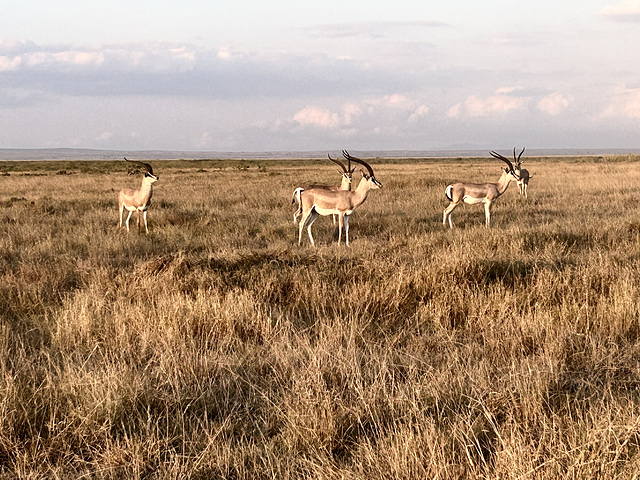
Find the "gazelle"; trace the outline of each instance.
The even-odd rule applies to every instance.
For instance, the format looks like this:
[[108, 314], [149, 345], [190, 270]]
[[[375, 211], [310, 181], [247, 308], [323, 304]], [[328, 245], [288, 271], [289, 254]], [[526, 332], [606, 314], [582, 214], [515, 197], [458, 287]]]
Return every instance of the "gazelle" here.
[[341, 242], [342, 230], [344, 225], [346, 245], [349, 246], [349, 219], [354, 210], [365, 201], [370, 190], [382, 188], [382, 184], [376, 180], [373, 170], [365, 161], [351, 156], [348, 152], [343, 150], [344, 157], [350, 161], [363, 165], [367, 171], [361, 170], [363, 177], [355, 191], [341, 190], [313, 189], [306, 190], [298, 189], [303, 213], [299, 226], [299, 245], [301, 245], [303, 231], [306, 226], [312, 246], [316, 246], [311, 231], [312, 224], [320, 214], [324, 216], [338, 214], [339, 224], [339, 231], [338, 246]]
[[447, 218], [451, 229], [454, 227], [451, 219], [451, 213], [461, 201], [468, 204], [484, 204], [485, 212], [485, 224], [489, 228], [491, 215], [490, 211], [492, 203], [501, 195], [505, 192], [511, 180], [517, 181], [518, 177], [510, 160], [503, 156], [491, 150], [490, 154], [494, 157], [503, 161], [508, 165], [508, 168], [504, 168], [501, 176], [497, 183], [484, 183], [480, 184], [470, 183], [457, 183], [447, 186], [444, 193], [451, 203], [444, 210], [443, 223], [446, 227]]
[[[337, 186], [321, 185], [317, 184], [296, 188], [293, 195], [292, 204], [296, 202], [298, 203], [298, 208], [293, 215], [293, 223], [296, 224], [302, 212], [302, 206], [300, 198], [300, 192], [303, 190], [307, 190], [316, 188], [330, 190], [344, 190], [348, 191], [351, 190], [352, 182], [352, 175], [355, 168], [351, 169], [351, 161], [348, 159], [348, 167], [338, 160], [332, 158], [329, 153], [328, 156], [329, 160], [339, 165], [342, 171], [338, 171], [341, 175], [341, 186]], [[333, 223], [335, 226], [336, 220], [336, 215], [333, 215]]]
[[140, 212], [143, 213], [144, 224], [146, 233], [149, 233], [147, 221], [147, 210], [150, 204], [152, 195], [152, 185], [160, 178], [153, 174], [153, 170], [150, 164], [136, 161], [131, 161], [125, 158], [126, 161], [144, 166], [146, 170], [142, 182], [141, 187], [137, 190], [126, 188], [122, 189], [119, 193], [119, 207], [120, 215], [119, 226], [121, 229], [123, 222], [123, 212], [125, 209], [129, 212], [126, 221], [126, 228], [129, 233], [129, 221], [134, 211], [137, 213], [137, 223], [138, 231], [140, 231]]
[[520, 195], [524, 195], [526, 199], [528, 197], [527, 190], [530, 177], [528, 170], [521, 167], [521, 157], [525, 150], [524, 146], [522, 150], [516, 159], [516, 152], [514, 147], [513, 153], [514, 159], [514, 170], [518, 177], [517, 183]]

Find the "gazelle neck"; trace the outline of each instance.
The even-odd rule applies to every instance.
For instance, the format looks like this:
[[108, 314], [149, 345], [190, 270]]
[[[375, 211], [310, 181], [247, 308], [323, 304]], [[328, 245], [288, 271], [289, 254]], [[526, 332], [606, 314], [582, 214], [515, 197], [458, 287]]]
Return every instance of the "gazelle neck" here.
[[367, 196], [373, 185], [370, 179], [371, 178], [363, 177], [360, 181], [356, 189], [353, 193], [354, 202], [358, 205], [362, 203], [366, 200]]
[[350, 191], [351, 189], [352, 180], [345, 175], [343, 175], [342, 178], [340, 189], [342, 190], [346, 190]]
[[152, 194], [152, 184], [156, 181], [154, 178], [148, 177], [144, 177], [140, 188], [140, 194], [144, 197], [148, 197], [150, 198]]
[[512, 177], [510, 173], [503, 171], [501, 176], [499, 180], [496, 185], [497, 185], [497, 190], [500, 195], [504, 193], [513, 177]]

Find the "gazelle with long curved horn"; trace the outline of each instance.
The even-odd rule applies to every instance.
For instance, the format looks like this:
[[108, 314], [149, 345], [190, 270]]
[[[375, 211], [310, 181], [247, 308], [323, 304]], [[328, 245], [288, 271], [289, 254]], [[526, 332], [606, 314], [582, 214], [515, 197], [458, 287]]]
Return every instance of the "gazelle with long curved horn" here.
[[122, 189], [119, 193], [119, 208], [120, 214], [119, 225], [120, 229], [123, 225], [123, 213], [125, 209], [129, 212], [126, 221], [126, 228], [129, 233], [129, 222], [134, 210], [137, 215], [137, 223], [138, 231], [140, 231], [140, 214], [142, 211], [144, 223], [146, 233], [149, 233], [147, 219], [147, 210], [150, 204], [152, 195], [152, 185], [160, 178], [153, 174], [152, 166], [148, 163], [128, 160], [125, 156], [126, 161], [143, 166], [146, 170], [142, 181], [141, 187], [137, 190], [126, 188]]
[[530, 176], [529, 171], [526, 169], [522, 168], [521, 164], [522, 162], [521, 157], [525, 150], [524, 146], [522, 150], [516, 159], [516, 152], [515, 147], [513, 151], [514, 161], [514, 170], [518, 177], [517, 183], [520, 195], [524, 195], [528, 199], [528, 193], [527, 193]]
[[303, 231], [306, 227], [312, 245], [316, 246], [310, 229], [319, 214], [324, 216], [338, 214], [339, 224], [338, 246], [341, 242], [342, 230], [344, 226], [346, 246], [349, 246], [349, 219], [354, 210], [365, 201], [371, 189], [382, 188], [382, 184], [375, 178], [373, 170], [369, 164], [359, 158], [353, 157], [347, 152], [343, 150], [344, 157], [350, 161], [361, 164], [367, 171], [362, 170], [363, 177], [355, 191], [316, 189], [304, 190], [300, 191], [300, 199], [303, 212], [299, 227], [299, 246], [302, 241]]
[[[348, 167], [338, 160], [333, 158], [328, 154], [328, 159], [341, 167], [341, 171], [337, 172], [341, 174], [341, 186], [333, 186], [316, 184], [295, 188], [291, 204], [298, 202], [298, 208], [293, 215], [293, 222], [296, 223], [302, 214], [302, 204], [300, 198], [300, 192], [303, 190], [315, 189], [316, 188], [330, 190], [343, 190], [347, 191], [351, 190], [352, 182], [352, 175], [356, 167], [351, 168], [351, 161], [348, 159]], [[333, 223], [335, 226], [336, 220], [336, 215], [333, 215]]]
[[454, 228], [451, 218], [451, 213], [461, 201], [468, 204], [484, 204], [485, 212], [485, 224], [489, 228], [491, 215], [490, 209], [493, 202], [501, 195], [505, 192], [511, 180], [517, 181], [518, 177], [510, 160], [503, 156], [493, 151], [489, 152], [493, 157], [504, 161], [508, 166], [508, 168], [504, 168], [501, 176], [497, 183], [484, 183], [480, 184], [470, 183], [455, 183], [447, 186], [444, 193], [451, 203], [444, 209], [443, 220], [443, 225], [446, 225], [448, 219], [450, 228]]

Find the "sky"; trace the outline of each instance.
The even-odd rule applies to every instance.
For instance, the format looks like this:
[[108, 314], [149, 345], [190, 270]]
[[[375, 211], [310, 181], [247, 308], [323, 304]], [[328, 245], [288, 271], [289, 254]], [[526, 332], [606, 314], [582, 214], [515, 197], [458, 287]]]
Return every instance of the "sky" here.
[[501, 0], [429, 2], [422, 0], [297, 0], [107, 0], [23, 0], [5, 4], [0, 19], [0, 148], [82, 148], [126, 150], [263, 151], [414, 150], [505, 149], [640, 148], [640, 0]]

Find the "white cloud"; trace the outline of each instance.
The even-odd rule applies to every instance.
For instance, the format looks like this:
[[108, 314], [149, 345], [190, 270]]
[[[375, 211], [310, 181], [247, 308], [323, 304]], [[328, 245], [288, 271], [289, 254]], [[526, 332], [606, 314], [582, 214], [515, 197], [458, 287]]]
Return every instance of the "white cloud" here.
[[204, 132], [197, 141], [198, 148], [205, 149], [209, 149], [214, 144], [212, 136], [209, 132]]
[[185, 60], [193, 63], [196, 59], [196, 55], [194, 51], [184, 46], [175, 48], [170, 48], [169, 51], [172, 55], [174, 59], [179, 60]]
[[522, 87], [518, 86], [510, 86], [508, 87], [501, 87], [497, 89], [495, 93], [498, 95], [506, 95], [513, 94], [518, 91], [522, 90]]
[[5, 56], [0, 56], [0, 72], [7, 72], [16, 70], [22, 63], [22, 56], [16, 56], [12, 58]]
[[73, 51], [64, 51], [52, 54], [48, 60], [56, 63], [81, 66], [100, 65], [104, 62], [105, 58], [104, 54], [101, 52]]
[[564, 95], [558, 92], [556, 92], [546, 96], [539, 100], [538, 105], [539, 110], [552, 116], [556, 116], [561, 114], [573, 101], [573, 97]]
[[466, 100], [453, 106], [448, 109], [447, 114], [448, 118], [471, 118], [488, 116], [494, 114], [504, 114], [516, 110], [520, 110], [526, 107], [529, 101], [529, 97], [506, 95], [504, 89], [499, 89], [496, 94], [483, 99], [473, 95], [469, 96]]
[[616, 91], [610, 104], [603, 112], [602, 117], [607, 118], [615, 118], [619, 117], [634, 118], [640, 118], [640, 88], [633, 88], [619, 87]]
[[406, 120], [413, 121], [428, 114], [430, 108], [416, 100], [401, 94], [390, 94], [377, 97], [369, 97], [356, 102], [350, 102], [345, 104], [337, 111], [317, 106], [308, 106], [296, 112], [293, 117], [294, 121], [301, 125], [328, 128], [340, 128], [353, 125], [357, 118], [367, 116], [367, 118], [383, 121], [387, 118], [393, 118], [400, 112], [406, 115]]
[[370, 106], [391, 108], [404, 110], [413, 108], [415, 101], [401, 94], [392, 94], [379, 97], [371, 98], [365, 100], [364, 103]]
[[427, 115], [428, 115], [429, 111], [430, 111], [429, 107], [423, 104], [421, 104], [413, 111], [409, 117], [409, 122], [414, 122], [418, 120], [418, 119]]
[[613, 5], [608, 5], [600, 11], [600, 15], [610, 18], [617, 21], [631, 21], [633, 22], [640, 21], [640, 0], [629, 0]]
[[107, 141], [113, 138], [113, 132], [106, 132], [106, 131], [102, 133], [97, 137], [96, 136], [96, 140], [102, 142]]
[[300, 124], [306, 126], [315, 126], [325, 128], [334, 128], [342, 126], [346, 124], [347, 120], [344, 116], [339, 113], [333, 112], [327, 109], [315, 106], [307, 106], [294, 115], [293, 119]]
[[232, 54], [229, 47], [227, 46], [223, 46], [218, 49], [217, 56], [218, 58], [223, 60], [227, 60], [231, 59], [233, 55]]

